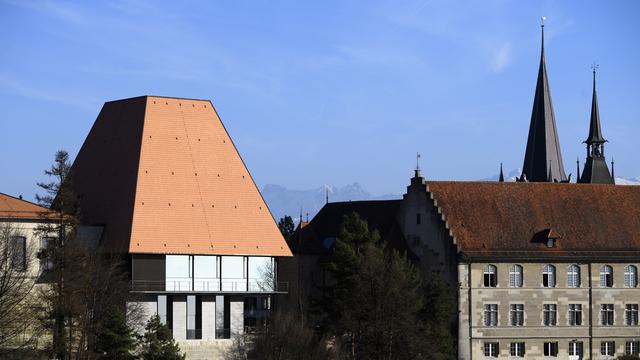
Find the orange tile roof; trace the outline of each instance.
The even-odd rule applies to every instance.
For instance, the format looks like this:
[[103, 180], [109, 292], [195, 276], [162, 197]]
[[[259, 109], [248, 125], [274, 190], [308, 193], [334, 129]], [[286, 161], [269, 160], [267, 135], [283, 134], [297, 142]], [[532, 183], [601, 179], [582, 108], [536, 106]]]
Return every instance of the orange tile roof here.
[[5, 194], [0, 193], [0, 219], [12, 219], [35, 220], [40, 220], [49, 213], [48, 209], [40, 206], [28, 201]]
[[290, 251], [257, 187], [210, 101], [200, 100], [146, 96], [110, 102], [105, 104], [72, 167], [72, 178], [75, 190], [82, 200], [81, 207], [83, 222], [91, 225], [105, 224], [104, 242], [113, 250], [134, 253], [158, 253], [291, 256]]

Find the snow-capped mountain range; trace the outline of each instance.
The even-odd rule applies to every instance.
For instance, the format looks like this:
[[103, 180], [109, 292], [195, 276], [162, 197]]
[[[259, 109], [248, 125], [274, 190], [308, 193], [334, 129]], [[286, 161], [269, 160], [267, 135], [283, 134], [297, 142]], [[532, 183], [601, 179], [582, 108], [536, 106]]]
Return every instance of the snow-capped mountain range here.
[[301, 211], [304, 220], [308, 216], [310, 220], [325, 205], [327, 194], [330, 202], [344, 201], [373, 200], [400, 199], [401, 195], [390, 194], [380, 195], [373, 195], [362, 188], [360, 184], [356, 182], [352, 184], [340, 187], [328, 185], [324, 185], [316, 188], [305, 190], [292, 190], [276, 184], [268, 184], [264, 186], [261, 192], [272, 213], [273, 217], [277, 220], [286, 215], [292, 216], [296, 224], [300, 219]]
[[[315, 214], [325, 205], [327, 193], [330, 202], [345, 201], [370, 200], [402, 199], [402, 194], [394, 194], [374, 195], [362, 188], [360, 184], [356, 182], [342, 187], [327, 185], [320, 186], [312, 189], [304, 190], [292, 190], [280, 185], [272, 184], [268, 184], [263, 187], [261, 192], [275, 219], [278, 220], [286, 215], [292, 216], [296, 224], [300, 219], [300, 213], [305, 221], [308, 213], [308, 218], [312, 219]], [[621, 185], [640, 185], [640, 177], [616, 177], [616, 184]], [[505, 173], [505, 181], [515, 181], [521, 175], [521, 169], [514, 169]], [[479, 181], [497, 181], [499, 174], [495, 174], [494, 176], [482, 179]]]

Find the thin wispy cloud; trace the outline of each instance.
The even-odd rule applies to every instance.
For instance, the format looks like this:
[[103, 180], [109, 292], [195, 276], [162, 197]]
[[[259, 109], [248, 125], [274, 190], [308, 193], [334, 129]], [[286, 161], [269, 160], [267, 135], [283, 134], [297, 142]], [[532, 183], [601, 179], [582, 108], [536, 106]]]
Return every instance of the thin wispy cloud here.
[[95, 110], [94, 107], [98, 102], [91, 98], [77, 94], [71, 94], [66, 91], [61, 91], [58, 88], [56, 91], [46, 90], [34, 85], [25, 83], [6, 75], [0, 74], [0, 92], [9, 95], [22, 97], [39, 101], [50, 102], [61, 104], [78, 108], [85, 110]]
[[511, 43], [506, 41], [496, 52], [492, 62], [492, 67], [495, 72], [499, 73], [509, 65], [511, 61], [512, 54]]

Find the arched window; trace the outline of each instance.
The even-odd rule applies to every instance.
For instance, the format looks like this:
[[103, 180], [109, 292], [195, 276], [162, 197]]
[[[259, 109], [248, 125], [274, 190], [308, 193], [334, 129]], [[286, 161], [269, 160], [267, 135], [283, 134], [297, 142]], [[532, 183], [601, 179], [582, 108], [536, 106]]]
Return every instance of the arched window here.
[[509, 274], [509, 286], [512, 287], [522, 287], [523, 285], [523, 267], [517, 264], [514, 264], [511, 268]]
[[489, 264], [485, 267], [484, 272], [484, 286], [487, 287], [496, 287], [497, 285], [497, 270], [496, 266]]
[[612, 287], [613, 285], [613, 270], [611, 266], [607, 265], [603, 265], [600, 269], [600, 287]]
[[556, 277], [555, 266], [548, 264], [544, 266], [543, 271], [543, 286], [546, 287], [555, 287], [556, 283]]
[[568, 287], [572, 288], [576, 288], [581, 286], [580, 272], [580, 268], [577, 264], [573, 264], [568, 267], [567, 274], [568, 280], [567, 278], [568, 286]]
[[627, 288], [633, 288], [637, 287], [638, 280], [637, 277], [637, 268], [633, 265], [627, 265], [624, 269], [624, 286]]

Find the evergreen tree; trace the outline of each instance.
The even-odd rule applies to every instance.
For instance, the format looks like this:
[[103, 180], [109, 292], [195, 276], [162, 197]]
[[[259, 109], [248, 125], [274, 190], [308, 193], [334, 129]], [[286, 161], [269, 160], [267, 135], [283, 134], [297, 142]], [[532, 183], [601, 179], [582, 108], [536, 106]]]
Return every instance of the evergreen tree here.
[[43, 214], [44, 220], [36, 229], [40, 236], [48, 239], [47, 247], [40, 251], [38, 257], [47, 264], [46, 273], [52, 291], [47, 291], [41, 294], [49, 314], [43, 320], [43, 326], [52, 330], [53, 342], [52, 354], [58, 359], [68, 359], [71, 355], [72, 344], [68, 336], [73, 330], [68, 328], [73, 326], [74, 301], [70, 287], [74, 282], [74, 278], [83, 272], [78, 268], [81, 264], [74, 252], [78, 249], [74, 245], [78, 214], [77, 199], [70, 187], [70, 181], [69, 174], [71, 165], [67, 151], [59, 150], [55, 155], [54, 163], [49, 170], [45, 170], [45, 174], [53, 179], [49, 183], [42, 182], [37, 185], [45, 191], [44, 195], [36, 195], [36, 199], [42, 206], [50, 209], [50, 214]]
[[294, 223], [292, 217], [288, 215], [283, 216], [285, 217], [279, 219], [278, 226], [278, 227], [284, 238], [288, 241], [292, 234], [294, 233], [295, 229]]
[[175, 342], [168, 327], [160, 322], [160, 318], [155, 314], [148, 322], [145, 328], [145, 333], [143, 337], [141, 357], [145, 360], [185, 360], [185, 355], [181, 354], [179, 347]]
[[100, 359], [108, 359], [121, 360], [135, 359], [135, 356], [132, 354], [136, 347], [136, 343], [133, 330], [127, 325], [124, 313], [119, 309], [112, 306], [105, 312], [96, 337], [95, 351]]
[[423, 347], [418, 320], [423, 303], [423, 291], [419, 272], [405, 257], [394, 250], [386, 249], [377, 231], [369, 231], [367, 222], [355, 213], [345, 217], [340, 235], [335, 244], [332, 260], [328, 266], [335, 280], [335, 285], [330, 288], [325, 299], [325, 308], [329, 330], [343, 340], [342, 349], [345, 356], [354, 359], [405, 359], [428, 358]]
[[436, 360], [455, 359], [456, 351], [456, 340], [452, 335], [453, 320], [457, 314], [457, 303], [455, 290], [451, 286], [446, 283], [438, 273], [433, 273], [424, 280], [424, 305], [420, 313], [421, 333], [425, 343], [425, 347], [429, 349], [430, 358]]

